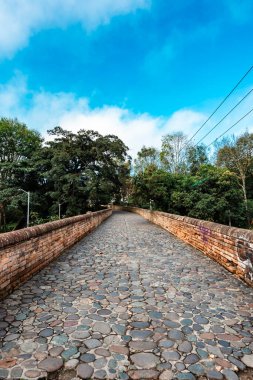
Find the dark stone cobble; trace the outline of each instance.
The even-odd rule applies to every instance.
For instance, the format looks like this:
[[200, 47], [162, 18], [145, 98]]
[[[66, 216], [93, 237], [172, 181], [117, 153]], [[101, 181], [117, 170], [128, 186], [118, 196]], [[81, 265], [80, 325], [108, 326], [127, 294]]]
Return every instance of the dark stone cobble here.
[[168, 379], [194, 380], [199, 376], [203, 378], [237, 380], [238, 371], [253, 366], [253, 339], [252, 331], [253, 313], [252, 289], [201, 253], [171, 235], [134, 214], [117, 212], [94, 232], [61, 256], [2, 302], [0, 308], [0, 378], [40, 379], [55, 371], [60, 371], [53, 375], [56, 380], [69, 371], [73, 379]]

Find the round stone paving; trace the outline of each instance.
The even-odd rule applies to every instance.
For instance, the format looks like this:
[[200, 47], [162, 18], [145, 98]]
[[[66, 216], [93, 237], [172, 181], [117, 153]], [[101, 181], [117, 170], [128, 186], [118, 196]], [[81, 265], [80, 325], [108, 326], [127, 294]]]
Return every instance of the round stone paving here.
[[199, 377], [219, 380], [224, 379], [232, 380], [242, 376], [240, 372], [253, 366], [253, 290], [200, 252], [187, 245], [160, 228], [131, 213], [116, 212], [95, 231], [69, 250], [3, 301], [0, 306], [0, 378], [7, 379], [15, 378], [30, 379], [46, 378], [47, 374], [56, 379], [68, 378], [64, 371], [70, 371], [73, 379], [164, 379], [193, 380]]

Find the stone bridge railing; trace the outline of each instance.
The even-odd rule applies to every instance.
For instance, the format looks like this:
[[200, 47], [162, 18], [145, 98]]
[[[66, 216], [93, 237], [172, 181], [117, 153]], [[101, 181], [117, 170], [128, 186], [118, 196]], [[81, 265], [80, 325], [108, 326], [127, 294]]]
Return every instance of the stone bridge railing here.
[[198, 249], [211, 258], [218, 262], [228, 270], [236, 275], [253, 287], [253, 231], [228, 226], [206, 221], [178, 215], [132, 207], [128, 207], [124, 208], [119, 206], [113, 206], [113, 210], [123, 210], [136, 213], [153, 223], [162, 227], [187, 243]]
[[73, 245], [98, 226], [100, 223], [111, 215], [112, 209], [85, 214], [31, 227], [16, 231], [0, 234], [0, 299], [4, 297], [10, 293], [21, 284], [26, 281], [60, 255], [66, 249]]

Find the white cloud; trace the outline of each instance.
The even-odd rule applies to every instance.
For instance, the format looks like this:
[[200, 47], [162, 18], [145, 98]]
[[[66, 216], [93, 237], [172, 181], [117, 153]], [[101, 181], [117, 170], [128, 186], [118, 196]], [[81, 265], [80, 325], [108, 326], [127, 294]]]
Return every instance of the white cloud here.
[[133, 158], [143, 145], [150, 146], [160, 147], [161, 137], [165, 134], [180, 130], [188, 134], [193, 133], [199, 123], [205, 117], [201, 114], [192, 110], [180, 110], [176, 112], [169, 118], [161, 117], [154, 117], [146, 113], [138, 114], [134, 114], [130, 110], [114, 106], [107, 105], [100, 108], [91, 109], [88, 99], [84, 98], [77, 98], [74, 94], [68, 93], [49, 93], [44, 91], [34, 92], [27, 88], [26, 81], [22, 75], [18, 74], [9, 83], [0, 86], [0, 117], [17, 117], [19, 121], [26, 123], [30, 128], [39, 130], [45, 137], [47, 130], [59, 125], [64, 129], [70, 130], [76, 132], [81, 129], [93, 129], [104, 135], [107, 134], [114, 134], [121, 138], [130, 149], [129, 153]]
[[151, 0], [86, 0], [82, 1], [78, 0], [0, 0], [0, 57], [10, 57], [18, 50], [26, 46], [29, 42], [29, 38], [39, 30], [46, 28], [55, 27], [64, 28], [73, 23], [81, 23], [84, 28], [88, 30], [94, 29], [99, 25], [108, 23], [112, 17], [136, 11], [138, 9], [149, 8]]
[[[133, 158], [143, 145], [160, 148], [162, 136], [175, 131], [181, 131], [191, 137], [208, 117], [204, 114], [190, 109], [182, 109], [175, 112], [169, 117], [155, 117], [147, 113], [135, 114], [125, 108], [108, 105], [98, 108], [91, 108], [87, 98], [79, 98], [71, 93], [51, 93], [41, 90], [36, 92], [28, 89], [25, 77], [18, 73], [10, 82], [0, 86], [0, 117], [18, 118], [19, 121], [26, 123], [28, 127], [40, 131], [43, 136], [48, 138], [46, 131], [58, 125], [65, 129], [75, 132], [81, 129], [94, 129], [103, 135], [114, 134], [121, 138], [130, 149], [129, 153]], [[252, 108], [252, 93], [243, 104], [237, 109], [203, 141], [208, 144], [225, 131]], [[242, 97], [248, 90], [247, 88], [242, 91], [214, 116], [196, 136], [195, 142], [199, 141]], [[244, 132], [247, 127], [249, 132], [253, 132], [253, 112], [229, 132], [237, 135]]]
[[159, 131], [159, 127], [163, 121], [159, 118], [155, 118], [147, 114], [141, 114], [139, 115], [133, 114], [128, 110], [116, 107], [109, 106], [105, 106], [102, 108], [92, 109], [86, 109], [86, 111], [80, 113], [75, 111], [65, 114], [61, 119], [60, 124], [63, 128], [68, 130], [77, 131], [80, 129], [90, 129], [95, 130], [102, 134], [114, 134], [121, 138], [130, 149], [129, 153], [133, 158], [143, 145], [149, 146], [152, 145], [157, 147], [160, 145], [161, 131]]
[[200, 113], [187, 109], [183, 109], [173, 113], [171, 117], [170, 117], [165, 125], [166, 129], [170, 131], [176, 132], [177, 131], [183, 131], [186, 135], [190, 136], [205, 120], [206, 116]]

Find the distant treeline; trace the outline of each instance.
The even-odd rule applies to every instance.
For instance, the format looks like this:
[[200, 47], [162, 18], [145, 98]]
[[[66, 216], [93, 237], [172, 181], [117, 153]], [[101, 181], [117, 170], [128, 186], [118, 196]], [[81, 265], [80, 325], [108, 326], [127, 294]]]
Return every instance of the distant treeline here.
[[253, 135], [247, 132], [237, 138], [233, 137], [226, 138], [210, 150], [203, 145], [195, 146], [187, 141], [187, 136], [180, 132], [169, 134], [163, 137], [160, 151], [153, 147], [143, 147], [131, 166], [131, 160], [127, 153], [128, 148], [117, 136], [111, 135], [103, 136], [93, 130], [81, 130], [75, 134], [57, 127], [49, 131], [49, 141], [44, 141], [39, 133], [30, 129], [24, 124], [15, 119], [0, 118], [0, 226], [2, 231], [22, 227], [26, 225], [27, 198], [25, 192], [30, 192], [30, 224], [36, 224], [59, 218], [59, 210], [62, 217], [82, 214], [89, 210], [96, 210], [111, 202], [131, 205], [159, 210], [240, 227], [250, 228], [253, 215]]
[[236, 138], [232, 136], [224, 139], [209, 150], [204, 145], [196, 146], [188, 143], [187, 137], [181, 131], [163, 137], [160, 151], [152, 147], [143, 147], [134, 163], [134, 174], [129, 183], [129, 187], [125, 203], [146, 208], [150, 207], [154, 209], [235, 226], [250, 228], [253, 215], [253, 135], [247, 132]]

